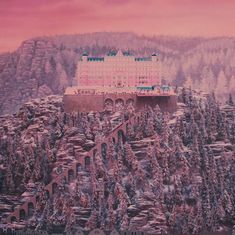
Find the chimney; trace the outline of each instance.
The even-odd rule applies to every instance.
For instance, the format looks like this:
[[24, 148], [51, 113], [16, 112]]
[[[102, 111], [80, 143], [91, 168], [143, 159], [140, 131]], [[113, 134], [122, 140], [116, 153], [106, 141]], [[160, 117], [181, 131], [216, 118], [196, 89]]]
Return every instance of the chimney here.
[[87, 53], [83, 53], [82, 56], [82, 61], [87, 61], [88, 55]]

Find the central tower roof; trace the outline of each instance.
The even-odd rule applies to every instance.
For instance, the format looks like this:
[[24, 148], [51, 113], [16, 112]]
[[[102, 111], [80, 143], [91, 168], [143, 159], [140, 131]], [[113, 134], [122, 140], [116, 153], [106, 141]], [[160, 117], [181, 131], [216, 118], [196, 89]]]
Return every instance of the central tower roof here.
[[117, 54], [115, 55], [119, 57], [122, 56], [123, 56], [123, 54], [121, 50], [118, 50]]

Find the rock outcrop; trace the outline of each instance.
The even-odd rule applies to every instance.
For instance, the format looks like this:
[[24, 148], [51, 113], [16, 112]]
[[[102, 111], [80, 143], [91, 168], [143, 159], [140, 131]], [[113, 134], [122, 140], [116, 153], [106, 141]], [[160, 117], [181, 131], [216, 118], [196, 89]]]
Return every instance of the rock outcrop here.
[[[13, 115], [2, 116], [0, 124], [0, 166], [1, 170], [0, 185], [1, 194], [0, 203], [1, 223], [19, 205], [21, 205], [33, 195], [37, 198], [36, 207], [32, 209], [26, 219], [24, 210], [20, 215], [20, 220], [9, 225], [17, 228], [28, 227], [37, 230], [46, 230], [51, 231], [59, 227], [68, 232], [75, 228], [87, 231], [97, 228], [108, 231], [115, 229], [126, 231], [141, 231], [147, 234], [163, 234], [169, 232], [173, 234], [197, 234], [203, 231], [209, 231], [213, 232], [229, 230], [234, 224], [235, 199], [234, 174], [235, 165], [234, 152], [234, 119], [235, 107], [231, 105], [221, 107], [212, 96], [206, 96], [183, 89], [179, 96], [179, 110], [171, 116], [162, 113], [158, 106], [154, 109], [149, 108], [139, 113], [135, 122], [128, 126], [126, 136], [118, 138], [115, 142], [111, 139], [107, 147], [101, 145], [101, 154], [93, 152], [92, 158], [85, 162], [85, 166], [76, 165], [76, 174], [72, 171], [67, 181], [62, 179], [53, 189], [53, 194], [48, 195], [46, 185], [65, 170], [71, 169], [71, 165], [75, 159], [86, 158], [86, 153], [90, 150], [106, 136], [112, 133], [112, 129], [107, 130], [107, 119], [111, 122], [112, 127], [117, 126], [117, 113], [110, 113], [68, 114], [64, 113], [61, 97], [54, 96], [33, 100], [23, 105], [19, 112]], [[125, 107], [119, 113], [120, 123], [126, 111]]]
[[[0, 114], [7, 114], [17, 111], [23, 103], [28, 101], [33, 98], [42, 97], [55, 94], [63, 94], [64, 88], [71, 84], [75, 69], [75, 62], [73, 57], [75, 54], [70, 55], [68, 51], [61, 51], [51, 40], [41, 39], [32, 39], [24, 42], [21, 45], [15, 52], [0, 55], [0, 104]], [[66, 66], [68, 62], [70, 65]]]

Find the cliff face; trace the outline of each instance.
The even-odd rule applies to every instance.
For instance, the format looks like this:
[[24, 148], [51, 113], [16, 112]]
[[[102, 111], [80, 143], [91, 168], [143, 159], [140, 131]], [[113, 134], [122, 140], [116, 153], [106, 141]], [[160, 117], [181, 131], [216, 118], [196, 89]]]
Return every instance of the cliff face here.
[[[57, 48], [50, 40], [36, 39], [28, 40], [22, 43], [18, 50], [13, 53], [4, 54], [0, 56], [0, 104], [0, 113], [4, 114], [7, 113], [11, 113], [17, 111], [21, 104], [31, 99], [31, 98], [42, 97], [53, 94], [63, 94], [64, 88], [71, 84], [72, 73], [74, 72], [74, 63], [73, 58], [69, 57], [69, 52], [64, 53]], [[65, 61], [70, 63], [70, 65], [66, 67]], [[71, 68], [69, 72], [67, 68]]]

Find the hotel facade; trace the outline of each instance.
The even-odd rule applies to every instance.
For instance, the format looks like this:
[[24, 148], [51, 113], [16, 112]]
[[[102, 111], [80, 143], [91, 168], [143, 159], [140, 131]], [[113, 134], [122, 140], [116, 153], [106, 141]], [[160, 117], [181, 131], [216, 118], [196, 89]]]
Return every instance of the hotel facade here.
[[155, 53], [149, 57], [135, 57], [126, 53], [122, 53], [120, 50], [116, 53], [110, 53], [103, 57], [89, 57], [85, 53], [78, 62], [77, 67], [77, 71], [76, 78], [77, 86], [92, 86], [105, 87], [130, 87], [147, 86], [160, 85], [160, 69], [158, 57]]
[[157, 55], [155, 54], [149, 57], [135, 57], [119, 51], [116, 53], [110, 53], [103, 57], [90, 57], [86, 54], [83, 54], [77, 65], [77, 71], [75, 79], [74, 86], [66, 88], [63, 99], [65, 112], [82, 112], [110, 110], [116, 110], [124, 108], [131, 104], [137, 110], [143, 109], [147, 105], [153, 107], [159, 105], [162, 111], [171, 112], [175, 112], [177, 105], [177, 99], [175, 94], [171, 87], [167, 85], [161, 85], [159, 60]]

